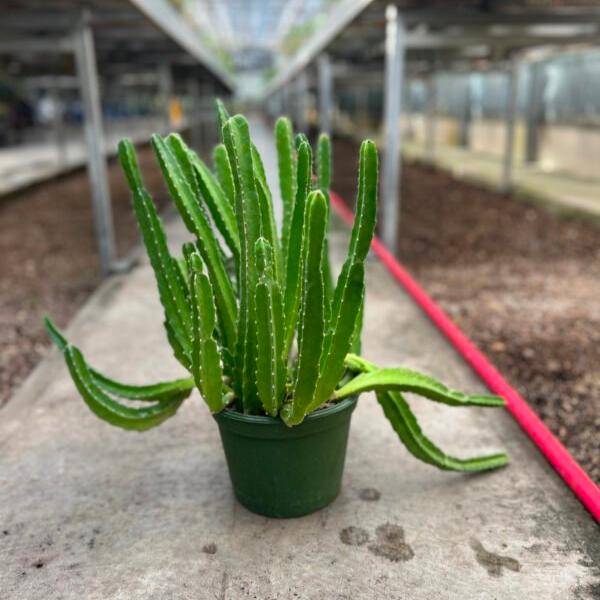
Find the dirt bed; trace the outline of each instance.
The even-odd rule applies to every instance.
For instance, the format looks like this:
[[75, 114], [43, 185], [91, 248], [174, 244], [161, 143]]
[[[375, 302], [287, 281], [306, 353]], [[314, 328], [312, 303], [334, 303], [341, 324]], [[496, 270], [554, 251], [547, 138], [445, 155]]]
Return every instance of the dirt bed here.
[[[552, 214], [542, 207], [456, 180], [447, 174], [427, 167], [403, 164], [402, 197], [399, 254], [402, 261], [457, 324], [481, 348], [528, 401], [596, 482], [600, 482], [600, 228], [593, 224]], [[337, 141], [334, 148], [334, 187], [344, 198], [353, 200], [355, 193], [355, 169], [346, 166], [356, 164], [357, 148], [352, 142]]]
[[[100, 275], [93, 226], [90, 192], [86, 171], [77, 171], [10, 196], [0, 198], [0, 332], [0, 406], [2, 406], [40, 358], [49, 343], [41, 324], [42, 316], [49, 313], [60, 327], [66, 325], [100, 282]], [[113, 211], [119, 255], [124, 256], [139, 241], [138, 232], [131, 206], [129, 192], [118, 165], [112, 160], [109, 167]], [[166, 196], [160, 175], [149, 147], [141, 149], [140, 160], [147, 185], [160, 206], [166, 202]]]

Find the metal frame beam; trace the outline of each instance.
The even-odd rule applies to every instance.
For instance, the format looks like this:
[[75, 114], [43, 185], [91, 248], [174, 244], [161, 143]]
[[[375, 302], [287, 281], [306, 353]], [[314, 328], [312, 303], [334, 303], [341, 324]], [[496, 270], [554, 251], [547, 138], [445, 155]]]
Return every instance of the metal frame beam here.
[[583, 39], [597, 41], [600, 36], [600, 32], [597, 27], [592, 26], [587, 33], [583, 35], [542, 33], [538, 34], [530, 33], [499, 35], [490, 35], [484, 32], [480, 33], [462, 32], [454, 34], [426, 33], [415, 32], [408, 35], [406, 45], [409, 49], [429, 49], [464, 48], [481, 45], [491, 46], [495, 48], [508, 48], [549, 44], [561, 44], [580, 43]]
[[277, 76], [265, 92], [265, 97], [269, 96], [277, 89], [281, 87], [301, 71], [350, 23], [374, 0], [347, 0], [343, 2], [339, 2], [337, 8], [329, 17], [326, 23], [318, 32], [295, 56], [295, 57], [279, 76]]
[[397, 240], [400, 210], [400, 188], [401, 152], [400, 115], [401, 109], [404, 72], [404, 42], [405, 32], [404, 25], [395, 5], [388, 5], [386, 9], [385, 76], [384, 103], [384, 158], [382, 178], [382, 236], [383, 242], [394, 255], [397, 251]]
[[73, 52], [73, 39], [63, 37], [43, 38], [38, 38], [26, 37], [28, 38], [8, 39], [0, 39], [0, 53], [22, 54], [31, 53], [45, 53], [60, 54]]
[[496, 25], [561, 25], [587, 23], [591, 21], [600, 19], [600, 8], [591, 6], [569, 7], [551, 7], [547, 10], [539, 9], [534, 9], [510, 12], [506, 11], [486, 11], [480, 10], [474, 11], [468, 8], [464, 9], [459, 7], [445, 8], [437, 6], [432, 8], [418, 9], [409, 9], [403, 12], [404, 19], [409, 25], [424, 23], [431, 25], [479, 25], [483, 26]]
[[185, 19], [170, 3], [163, 0], [128, 0], [142, 13], [160, 29], [170, 36], [177, 44], [197, 59], [229, 88], [234, 91], [235, 85], [232, 79], [219, 62], [202, 44], [200, 36], [189, 24]]
[[[18, 30], [25, 31], [69, 31], [78, 20], [79, 10], [71, 10], [66, 7], [59, 9], [49, 7], [43, 10], [24, 7], [20, 10], [11, 11], [7, 14], [2, 15], [1, 27], [14, 32]], [[109, 14], [99, 14], [94, 12], [89, 16], [91, 25], [105, 25], [134, 24], [140, 21], [140, 14], [129, 9], [119, 10], [112, 6]]]

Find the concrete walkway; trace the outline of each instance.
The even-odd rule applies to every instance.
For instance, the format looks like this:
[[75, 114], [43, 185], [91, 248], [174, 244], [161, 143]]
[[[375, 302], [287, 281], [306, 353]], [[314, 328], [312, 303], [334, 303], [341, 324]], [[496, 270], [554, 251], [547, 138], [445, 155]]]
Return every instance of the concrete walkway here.
[[[515, 193], [547, 204], [562, 212], [569, 213], [581, 213], [600, 219], [600, 180], [588, 180], [571, 176], [565, 173], [545, 172], [535, 165], [517, 164], [513, 167], [513, 187]], [[475, 152], [471, 150], [454, 146], [436, 146], [434, 161], [435, 165], [448, 171], [456, 177], [496, 188], [500, 187], [502, 168], [502, 159]], [[426, 152], [424, 146], [408, 141], [403, 141], [403, 155], [410, 160], [426, 160]]]
[[[437, 599], [518, 600], [530, 597], [556, 600], [597, 598], [600, 587], [600, 538], [597, 526], [505, 412], [443, 407], [416, 398], [412, 403], [424, 429], [446, 451], [463, 455], [507, 449], [513, 463], [502, 471], [472, 477], [442, 472], [414, 460], [400, 444], [372, 395], [362, 397], [353, 419], [342, 494], [329, 508], [297, 520], [270, 520], [247, 512], [233, 498], [216, 425], [195, 393], [172, 420], [144, 434], [123, 432], [95, 419], [79, 397], [57, 352], [52, 351], [0, 414], [0, 597], [8, 599], [242, 599]], [[67, 330], [71, 339], [80, 345], [96, 368], [125, 381], [146, 382], [182, 375], [163, 338], [161, 312], [150, 267], [144, 262], [130, 274], [107, 279]], [[483, 390], [483, 386], [377, 262], [368, 264], [368, 293], [364, 340], [364, 356], [385, 365], [405, 364], [428, 372], [463, 390]], [[347, 231], [338, 223], [331, 244], [338, 268], [347, 242]], [[177, 245], [187, 237], [178, 220], [167, 225], [171, 242]]]

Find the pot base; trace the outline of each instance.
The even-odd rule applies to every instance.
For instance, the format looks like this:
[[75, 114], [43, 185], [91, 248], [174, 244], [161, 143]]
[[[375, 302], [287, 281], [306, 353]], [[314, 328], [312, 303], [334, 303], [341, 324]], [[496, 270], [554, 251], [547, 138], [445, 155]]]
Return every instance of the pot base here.
[[341, 489], [341, 484], [329, 498], [322, 497], [314, 501], [312, 504], [305, 501], [298, 505], [274, 506], [271, 502], [267, 507], [262, 500], [256, 501], [255, 497], [244, 497], [238, 490], [234, 488], [234, 493], [237, 500], [243, 507], [252, 512], [259, 515], [271, 518], [296, 518], [308, 515], [324, 508], [333, 502], [337, 497]]

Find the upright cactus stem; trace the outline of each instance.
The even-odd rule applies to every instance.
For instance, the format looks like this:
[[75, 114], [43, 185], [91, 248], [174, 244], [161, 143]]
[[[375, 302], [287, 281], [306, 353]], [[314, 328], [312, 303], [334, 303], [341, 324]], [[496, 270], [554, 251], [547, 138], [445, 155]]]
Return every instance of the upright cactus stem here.
[[296, 200], [297, 186], [299, 182], [295, 172], [296, 168], [294, 141], [291, 122], [286, 117], [280, 117], [277, 121], [275, 127], [276, 146], [278, 157], [279, 181], [281, 198], [283, 205], [283, 220], [281, 236], [281, 244], [284, 255], [288, 252], [288, 246], [294, 206]]
[[317, 154], [317, 187], [326, 195], [328, 195], [331, 183], [331, 171], [332, 167], [331, 150], [331, 144], [329, 136], [326, 134], [321, 134], [318, 139]]
[[[329, 208], [332, 164], [331, 151], [331, 142], [328, 134], [321, 134], [318, 139], [317, 154], [317, 186], [325, 196], [327, 200], [329, 213]], [[329, 257], [329, 246], [328, 242], [329, 226], [329, 214], [328, 215], [328, 233], [325, 242], [325, 246], [323, 254], [323, 269], [325, 289], [328, 304], [330, 304], [333, 292], [333, 280]]]
[[157, 285], [167, 338], [175, 356], [190, 375], [172, 381], [140, 386], [120, 383], [91, 368], [80, 349], [72, 345], [48, 318], [45, 324], [50, 337], [62, 353], [76, 387], [93, 413], [114, 426], [141, 431], [156, 426], [173, 415], [196, 386], [212, 414], [226, 409], [276, 419], [291, 427], [300, 425], [309, 414], [329, 403], [372, 390], [403, 445], [418, 459], [444, 470], [476, 471], [500, 467], [508, 462], [504, 453], [464, 460], [446, 455], [425, 436], [402, 394], [408, 392], [452, 406], [500, 407], [504, 401], [496, 396], [466, 395], [450, 389], [435, 380], [406, 369], [379, 368], [351, 352], [359, 348], [365, 290], [365, 261], [375, 229], [377, 198], [378, 158], [374, 143], [367, 140], [360, 147], [356, 216], [346, 257], [334, 288], [329, 261], [328, 240], [330, 226], [331, 140], [324, 134], [318, 138], [314, 180], [312, 150], [305, 134], [294, 135], [290, 120], [281, 117], [274, 126], [283, 217], [279, 232], [275, 222], [272, 197], [261, 156], [252, 141], [248, 123], [242, 115], [230, 116], [222, 102], [217, 101], [217, 123], [223, 142], [214, 149], [214, 173], [177, 134], [151, 137], [153, 147], [171, 197], [194, 241], [184, 243], [179, 257], [172, 254], [153, 200], [145, 188], [132, 143], [124, 139], [119, 145], [119, 159], [132, 192], [133, 206]]
[[364, 263], [374, 232], [376, 216], [378, 161], [376, 148], [373, 142], [366, 140], [361, 146], [360, 153], [357, 210], [347, 258], [339, 275], [332, 302], [331, 313], [320, 361], [320, 372], [313, 400], [308, 409], [313, 411], [328, 400], [344, 373], [344, 358], [351, 349], [357, 319], [360, 315], [364, 294]]
[[305, 221], [306, 203], [310, 188], [312, 169], [312, 153], [308, 143], [302, 142], [298, 149], [296, 176], [296, 194], [292, 211], [287, 249], [285, 279], [285, 351], [286, 355], [290, 352], [295, 332], [300, 302], [300, 295], [302, 255], [302, 244]]
[[223, 407], [223, 375], [220, 352], [214, 334], [217, 325], [216, 312], [213, 289], [208, 276], [203, 272], [201, 260], [199, 254], [192, 254], [191, 259], [190, 287], [193, 317], [193, 333], [192, 372], [196, 385], [202, 394], [211, 412], [219, 412]]
[[256, 288], [256, 318], [257, 346], [256, 377], [258, 394], [266, 413], [271, 416], [277, 416], [285, 395], [286, 373], [286, 362], [283, 351], [284, 331], [282, 296], [280, 287], [274, 276], [274, 263], [276, 259], [270, 244], [265, 238], [259, 238], [256, 243], [257, 268], [259, 276]]
[[241, 255], [239, 273], [239, 313], [238, 340], [235, 354], [236, 372], [236, 391], [244, 406], [246, 412], [257, 412], [262, 409], [257, 393], [255, 375], [256, 355], [256, 324], [254, 311], [255, 291], [257, 280], [255, 250], [255, 243], [261, 235], [261, 214], [255, 174], [255, 170], [248, 124], [244, 117], [237, 115], [229, 119], [223, 128], [225, 144], [232, 164], [236, 191], [236, 214], [240, 238]]
[[325, 299], [322, 266], [322, 256], [326, 237], [327, 219], [327, 206], [325, 197], [319, 190], [308, 195], [304, 229], [302, 256], [300, 314], [298, 328], [298, 363], [293, 395], [283, 408], [282, 417], [286, 424], [293, 425], [300, 423], [306, 414], [313, 399], [316, 384], [319, 374], [319, 360], [322, 351], [324, 334]]

